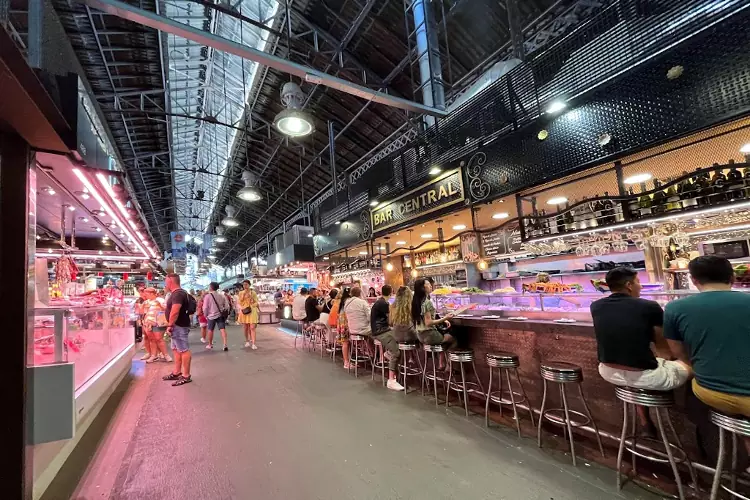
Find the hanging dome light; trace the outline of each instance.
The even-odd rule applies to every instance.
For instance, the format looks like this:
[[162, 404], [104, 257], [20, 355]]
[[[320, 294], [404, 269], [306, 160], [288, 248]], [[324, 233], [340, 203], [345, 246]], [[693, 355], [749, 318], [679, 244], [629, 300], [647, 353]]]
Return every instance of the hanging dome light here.
[[227, 241], [226, 237], [224, 235], [224, 228], [220, 226], [217, 226], [215, 232], [216, 230], [216, 235], [214, 239], [214, 242], [219, 243], [223, 243]]
[[235, 227], [239, 226], [239, 221], [235, 218], [236, 210], [232, 205], [226, 205], [225, 209], [227, 216], [221, 220], [221, 224], [228, 227]]
[[311, 134], [315, 129], [313, 120], [311, 115], [302, 109], [304, 101], [304, 95], [299, 86], [293, 82], [286, 82], [282, 88], [281, 93], [281, 101], [288, 108], [278, 113], [274, 120], [274, 126], [283, 134], [293, 137], [301, 137]]
[[245, 184], [246, 185], [237, 192], [237, 197], [245, 201], [253, 202], [258, 201], [263, 198], [261, 194], [256, 187], [253, 186], [254, 178], [253, 174], [247, 170], [242, 173], [242, 178]]

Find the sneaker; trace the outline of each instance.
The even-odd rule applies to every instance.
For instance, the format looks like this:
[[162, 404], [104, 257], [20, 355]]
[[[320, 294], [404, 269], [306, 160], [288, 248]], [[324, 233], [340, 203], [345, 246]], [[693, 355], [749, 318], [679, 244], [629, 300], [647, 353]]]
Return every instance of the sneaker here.
[[162, 361], [166, 358], [165, 357], [163, 353], [159, 353], [157, 356], [160, 361]]
[[252, 344], [252, 350], [256, 350], [258, 349], [256, 345], [254, 344]]
[[213, 349], [213, 345], [211, 344], [207, 344], [205, 348], [205, 349], [209, 350]]
[[167, 355], [167, 356], [163, 358], [164, 361], [169, 363], [173, 362], [173, 358], [172, 357]]
[[205, 344], [206, 343], [206, 339], [205, 338], [201, 338], [201, 342]]
[[159, 358], [155, 356], [152, 356], [145, 360], [146, 363], [152, 363], [158, 360]]
[[245, 342], [244, 347], [247, 348], [251, 346], [250, 342]]
[[351, 364], [349, 363], [344, 363], [343, 367], [345, 368], [343, 369], [349, 370], [351, 368]]
[[223, 351], [226, 351], [224, 352], [228, 351], [228, 347], [226, 345], [223, 347]]
[[403, 391], [404, 387], [395, 379], [389, 379], [387, 383], [387, 388], [391, 390], [398, 391]]
[[152, 356], [148, 353], [145, 354], [145, 355], [140, 358], [140, 360], [144, 360], [143, 361], [147, 360]]

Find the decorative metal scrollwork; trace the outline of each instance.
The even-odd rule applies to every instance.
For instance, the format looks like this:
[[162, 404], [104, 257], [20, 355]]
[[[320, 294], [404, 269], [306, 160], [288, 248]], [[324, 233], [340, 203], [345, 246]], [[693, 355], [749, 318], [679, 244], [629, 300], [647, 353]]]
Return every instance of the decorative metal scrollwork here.
[[466, 168], [467, 176], [469, 180], [469, 191], [471, 196], [474, 201], [480, 201], [486, 198], [490, 194], [491, 188], [489, 183], [482, 179], [483, 167], [486, 161], [486, 154], [483, 152], [478, 152], [471, 157]]
[[358, 235], [359, 241], [370, 240], [372, 233], [370, 222], [371, 222], [370, 214], [369, 210], [363, 210], [360, 214], [360, 220], [362, 223], [362, 230]]

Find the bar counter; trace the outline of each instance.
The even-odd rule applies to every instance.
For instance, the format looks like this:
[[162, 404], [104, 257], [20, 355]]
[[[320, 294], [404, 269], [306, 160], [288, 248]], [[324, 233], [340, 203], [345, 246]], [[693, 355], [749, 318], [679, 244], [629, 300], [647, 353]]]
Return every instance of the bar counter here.
[[[486, 391], [489, 371], [485, 359], [487, 353], [503, 351], [517, 354], [520, 364], [519, 375], [533, 407], [538, 412], [541, 405], [543, 385], [540, 373], [540, 363], [547, 361], [560, 361], [572, 363], [581, 367], [583, 371], [583, 391], [599, 430], [605, 435], [604, 444], [611, 450], [618, 444], [608, 437], [618, 439], [622, 423], [622, 403], [616, 399], [613, 385], [603, 380], [598, 373], [597, 347], [592, 323], [583, 321], [572, 323], [558, 323], [550, 319], [542, 319], [537, 312], [534, 317], [524, 321], [511, 320], [506, 317], [497, 319], [457, 317], [451, 320], [453, 331], [461, 347], [474, 349], [477, 370]], [[675, 391], [676, 406], [670, 411], [676, 428], [693, 458], [705, 464], [715, 464], [715, 453], [717, 441], [715, 428], [707, 421], [707, 408], [693, 396], [688, 385]], [[552, 386], [548, 392], [548, 407], [562, 407], [558, 389]], [[568, 390], [570, 408], [581, 412], [582, 406], [575, 390]], [[691, 422], [699, 422], [704, 449], [708, 450], [708, 458], [700, 454], [696, 437], [696, 426]], [[577, 442], [585, 438], [587, 446], [594, 449], [593, 436], [587, 432], [575, 431]], [[562, 435], [562, 428], [546, 423], [544, 432], [554, 432]], [[528, 421], [528, 415], [521, 411], [519, 415], [523, 421]], [[598, 451], [591, 458], [601, 461]], [[610, 450], [608, 460], [614, 454]], [[494, 379], [493, 388], [498, 383]]]

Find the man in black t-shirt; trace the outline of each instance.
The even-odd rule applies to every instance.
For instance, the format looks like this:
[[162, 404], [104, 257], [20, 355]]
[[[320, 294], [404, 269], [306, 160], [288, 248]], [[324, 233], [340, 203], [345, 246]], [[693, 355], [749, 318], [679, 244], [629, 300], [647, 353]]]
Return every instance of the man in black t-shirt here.
[[[689, 378], [691, 374], [690, 368], [682, 361], [671, 361], [673, 356], [662, 333], [663, 311], [658, 303], [640, 298], [641, 285], [636, 271], [629, 268], [621, 267], [609, 271], [605, 279], [611, 291], [611, 295], [593, 302], [590, 307], [594, 323], [599, 362], [599, 373], [605, 380], [616, 385], [646, 389], [667, 391], [683, 385]], [[652, 342], [659, 357], [655, 356], [651, 348]]]
[[179, 275], [172, 273], [167, 275], [164, 286], [171, 292], [166, 304], [165, 314], [168, 319], [167, 333], [172, 339], [171, 345], [174, 355], [175, 366], [172, 372], [162, 379], [174, 381], [173, 386], [180, 386], [192, 381], [190, 372], [191, 360], [188, 338], [190, 327], [190, 318], [188, 312], [189, 302], [188, 293], [180, 287], [180, 279]]
[[319, 320], [323, 305], [319, 304], [318, 290], [315, 288], [311, 288], [308, 296], [305, 301], [305, 312], [306, 314], [305, 321], [311, 323]]
[[390, 305], [389, 300], [392, 293], [392, 287], [389, 285], [384, 285], [381, 291], [382, 295], [373, 305], [370, 311], [370, 316], [371, 334], [373, 338], [381, 342], [384, 350], [384, 356], [388, 359], [389, 365], [389, 377], [386, 388], [396, 391], [404, 390], [404, 387], [398, 382], [396, 378], [400, 356], [399, 343], [395, 338], [391, 329], [389, 319], [389, 315]]

